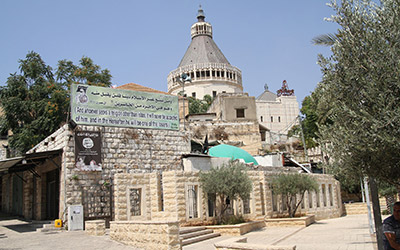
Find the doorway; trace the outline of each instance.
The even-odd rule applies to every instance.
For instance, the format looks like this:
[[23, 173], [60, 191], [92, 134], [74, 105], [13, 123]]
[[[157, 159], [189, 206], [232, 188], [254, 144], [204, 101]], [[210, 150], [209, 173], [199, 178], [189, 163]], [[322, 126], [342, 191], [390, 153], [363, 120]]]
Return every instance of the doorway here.
[[53, 220], [53, 219], [57, 219], [59, 214], [59, 187], [60, 183], [59, 178], [59, 169], [55, 169], [55, 170], [47, 172], [46, 175], [46, 219]]

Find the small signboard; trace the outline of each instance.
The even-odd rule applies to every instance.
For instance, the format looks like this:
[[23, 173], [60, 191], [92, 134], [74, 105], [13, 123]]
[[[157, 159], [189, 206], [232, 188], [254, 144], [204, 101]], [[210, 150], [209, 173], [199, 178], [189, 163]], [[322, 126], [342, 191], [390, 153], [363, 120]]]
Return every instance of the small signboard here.
[[176, 96], [152, 93], [100, 87], [87, 85], [75, 84], [71, 84], [71, 117], [76, 124], [88, 125], [126, 127], [163, 129], [174, 130], [179, 130], [179, 116], [178, 97]]
[[100, 132], [94, 131], [75, 131], [75, 169], [81, 171], [102, 171], [101, 148], [101, 136]]

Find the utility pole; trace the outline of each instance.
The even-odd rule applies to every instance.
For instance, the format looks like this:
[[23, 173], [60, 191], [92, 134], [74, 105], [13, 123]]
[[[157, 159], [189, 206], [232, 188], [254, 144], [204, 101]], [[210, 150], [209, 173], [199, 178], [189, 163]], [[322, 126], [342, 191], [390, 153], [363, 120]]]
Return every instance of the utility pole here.
[[182, 93], [183, 99], [183, 120], [184, 130], [186, 130], [185, 123], [186, 118], [185, 109], [186, 104], [185, 99], [185, 89], [184, 91], [185, 82], [192, 82], [191, 77], [186, 74], [187, 73], [182, 73], [181, 77], [179, 79], [180, 84], [181, 82], [182, 87], [183, 95]]
[[300, 127], [302, 140], [304, 152], [306, 161], [308, 162], [309, 161], [308, 158], [307, 150], [304, 136], [303, 129], [300, 116], [299, 114], [298, 116], [299, 125]]

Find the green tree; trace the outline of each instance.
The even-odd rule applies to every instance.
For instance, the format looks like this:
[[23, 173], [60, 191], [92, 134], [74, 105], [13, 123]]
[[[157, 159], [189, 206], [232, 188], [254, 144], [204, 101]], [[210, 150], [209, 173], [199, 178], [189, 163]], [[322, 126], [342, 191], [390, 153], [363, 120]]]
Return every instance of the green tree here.
[[[300, 111], [302, 115], [301, 121], [301, 125], [303, 130], [304, 137], [307, 148], [311, 148], [317, 146], [318, 132], [318, 125], [317, 127], [318, 116], [316, 112], [316, 102], [312, 95], [306, 96], [302, 102], [302, 107]], [[301, 129], [299, 125], [295, 125], [289, 130], [288, 135], [290, 137], [294, 135], [301, 136]]]
[[399, 103], [400, 99], [400, 63], [398, 59], [400, 55], [400, 45], [397, 39], [400, 35], [400, 21], [397, 17], [397, 13], [400, 6], [397, 1], [387, 0], [382, 1], [380, 7], [371, 1], [355, 1], [347, 0], [338, 5], [333, 1], [331, 5], [337, 14], [332, 20], [338, 23], [342, 27], [337, 31], [340, 39], [336, 39], [331, 48], [333, 54], [327, 58], [320, 56], [319, 61], [323, 74], [323, 79], [317, 88], [319, 92], [318, 112], [325, 115], [332, 123], [320, 124], [321, 139], [331, 145], [328, 149], [332, 158], [340, 163], [341, 167], [359, 171], [368, 176], [384, 180], [395, 184], [399, 184], [400, 168], [400, 157], [398, 153], [400, 149], [400, 109]]
[[246, 166], [242, 163], [235, 161], [231, 160], [229, 163], [213, 168], [206, 172], [201, 172], [199, 177], [202, 189], [206, 194], [210, 195], [214, 195], [217, 199], [217, 220], [220, 224], [226, 217], [225, 213], [229, 205], [225, 202], [228, 197], [230, 201], [237, 200], [239, 197], [243, 200], [249, 199], [252, 188], [252, 183], [247, 173]]
[[374, 207], [374, 214], [379, 250], [382, 246], [382, 234], [379, 207], [375, 207], [378, 202], [374, 179], [394, 184], [399, 184], [400, 168], [400, 110], [400, 44], [397, 40], [400, 36], [399, 1], [393, 0], [381, 0], [378, 5], [374, 1], [364, 0], [343, 0], [338, 3], [332, 1], [331, 6], [336, 13], [330, 20], [340, 25], [331, 47], [332, 55], [328, 57], [319, 56], [319, 62], [323, 75], [322, 81], [317, 88], [320, 92], [318, 110], [319, 114], [323, 114], [333, 122], [320, 126], [321, 141], [326, 144], [330, 143], [329, 152], [331, 158], [336, 162], [338, 167], [346, 169], [350, 172], [359, 172], [369, 177], [373, 201]]
[[94, 65], [91, 59], [83, 57], [80, 62], [80, 66], [75, 66], [72, 62], [64, 60], [59, 62], [57, 71], [53, 74], [53, 69], [44, 62], [38, 53], [33, 52], [29, 52], [25, 59], [19, 60], [19, 64], [20, 74], [14, 73], [7, 80], [6, 85], [0, 88], [0, 96], [1, 100], [0, 105], [4, 113], [0, 120], [0, 128], [3, 132], [9, 130], [13, 133], [9, 140], [11, 148], [23, 153], [31, 148], [59, 128], [62, 123], [66, 121], [69, 105], [69, 85], [75, 83], [79, 83], [94, 84], [108, 87], [111, 83], [111, 76], [107, 70], [100, 70], [99, 65]]
[[203, 100], [197, 99], [193, 97], [188, 97], [189, 101], [189, 114], [193, 114], [206, 113], [209, 107], [213, 101], [213, 98], [209, 95], [205, 95], [203, 98]]
[[[291, 174], [285, 174], [281, 173], [273, 177], [270, 184], [271, 188], [276, 195], [281, 195], [286, 197], [286, 204], [288, 208], [288, 213], [289, 217], [294, 217], [299, 206], [304, 199], [304, 195], [306, 191], [318, 191], [318, 184], [316, 180], [312, 176], [305, 174], [297, 174], [299, 173]], [[301, 195], [299, 200], [296, 199], [297, 195]]]

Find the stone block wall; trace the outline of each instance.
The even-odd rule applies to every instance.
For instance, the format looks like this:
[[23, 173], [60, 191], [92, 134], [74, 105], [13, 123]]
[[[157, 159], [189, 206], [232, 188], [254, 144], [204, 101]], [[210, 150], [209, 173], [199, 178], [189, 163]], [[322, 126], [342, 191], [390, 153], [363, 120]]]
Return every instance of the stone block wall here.
[[179, 237], [179, 223], [175, 221], [176, 222], [139, 221], [114, 221], [110, 223], [110, 238], [128, 245], [131, 245], [138, 248], [152, 250], [156, 249], [159, 250], [180, 250], [182, 249]]
[[105, 226], [105, 220], [93, 220], [91, 221], [86, 221], [85, 224], [85, 232], [89, 235], [97, 236], [101, 236], [105, 235], [106, 231]]
[[146, 129], [90, 126], [77, 126], [74, 130], [83, 131], [96, 131], [101, 132], [102, 146], [102, 171], [79, 171], [75, 166], [75, 153], [74, 132], [66, 124], [64, 126], [48, 137], [36, 146], [29, 152], [38, 152], [59, 149], [63, 149], [62, 157], [61, 161], [62, 165], [62, 170], [60, 173], [60, 215], [66, 208], [65, 206], [76, 204], [84, 204], [85, 217], [93, 218], [104, 217], [112, 217], [112, 196], [114, 175], [118, 173], [141, 173], [172, 170], [181, 170], [180, 159], [181, 155], [190, 152], [190, 141], [186, 133], [181, 131]]
[[[332, 175], [313, 174], [309, 174], [316, 179], [319, 184], [319, 192], [306, 192], [302, 203], [297, 210], [297, 214], [314, 214], [317, 220], [322, 219], [340, 217], [343, 213], [342, 203], [340, 193], [340, 184]], [[268, 183], [268, 180], [277, 174], [273, 172], [266, 172], [265, 177], [266, 181], [264, 187], [266, 191], [265, 201], [266, 207], [266, 217], [269, 218], [279, 217], [287, 213], [283, 208], [283, 204], [282, 197], [277, 195], [273, 195]], [[274, 197], [276, 202], [274, 207], [273, 201]], [[299, 195], [296, 199], [300, 199]]]

